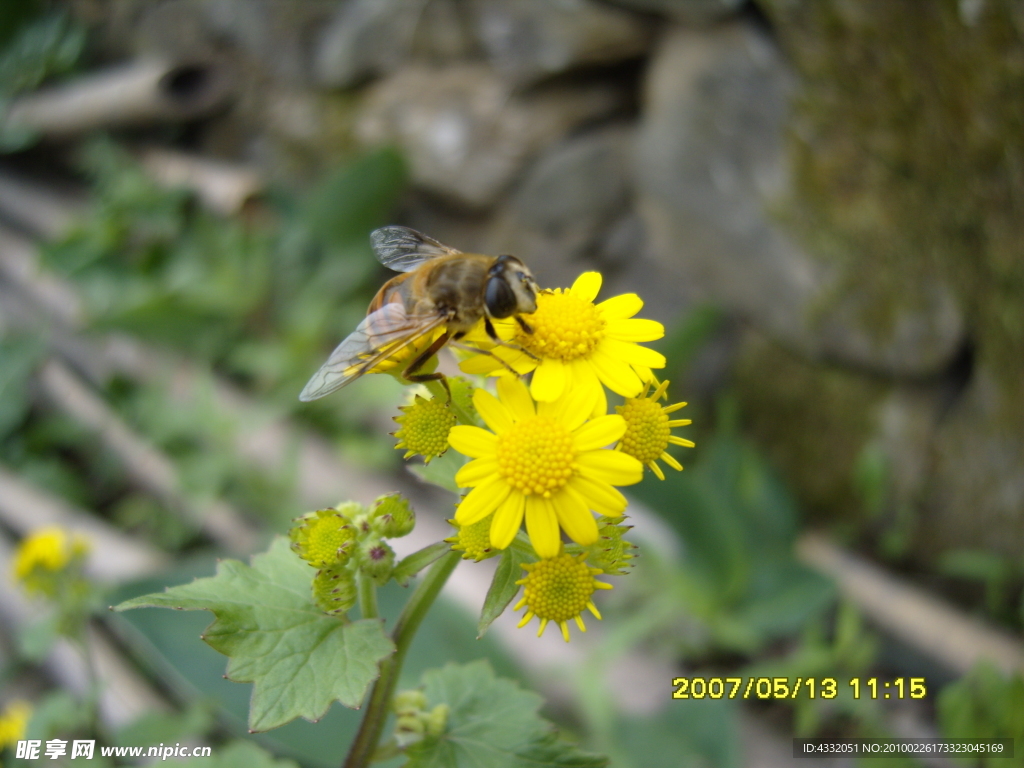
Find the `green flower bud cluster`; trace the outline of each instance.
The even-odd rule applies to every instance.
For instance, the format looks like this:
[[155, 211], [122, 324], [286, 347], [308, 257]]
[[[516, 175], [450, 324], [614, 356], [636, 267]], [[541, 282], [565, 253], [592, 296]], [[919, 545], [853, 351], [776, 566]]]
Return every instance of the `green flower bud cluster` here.
[[385, 539], [406, 536], [415, 526], [415, 514], [407, 501], [397, 493], [379, 497], [369, 510], [356, 502], [343, 502], [333, 508], [318, 510], [296, 518], [289, 534], [292, 548], [303, 560], [318, 569], [312, 584], [313, 599], [320, 608], [331, 615], [343, 615], [354, 605], [357, 598], [356, 575], [360, 573], [382, 586], [391, 576], [395, 562], [395, 553]]
[[609, 575], [624, 575], [634, 566], [630, 561], [634, 558], [633, 550], [638, 547], [622, 537], [634, 526], [620, 524], [627, 518], [624, 516], [614, 517], [600, 516], [597, 520], [600, 538], [593, 544], [579, 549], [587, 553], [587, 562]]
[[435, 739], [444, 734], [451, 708], [446, 704], [438, 704], [428, 712], [426, 709], [428, 702], [423, 692], [419, 690], [408, 690], [397, 693], [393, 702], [393, 710], [396, 716], [395, 739], [399, 746], [403, 748], [424, 739]]

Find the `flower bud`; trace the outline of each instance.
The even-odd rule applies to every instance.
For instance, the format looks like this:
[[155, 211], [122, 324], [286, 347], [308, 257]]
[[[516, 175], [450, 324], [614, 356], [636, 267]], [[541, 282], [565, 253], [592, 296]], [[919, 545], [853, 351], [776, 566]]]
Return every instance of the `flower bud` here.
[[382, 586], [389, 579], [394, 566], [395, 556], [393, 549], [382, 539], [372, 537], [361, 541], [355, 551], [355, 557], [359, 570], [371, 578], [377, 585]]
[[318, 568], [324, 568], [347, 560], [351, 553], [356, 534], [356, 530], [347, 516], [336, 509], [322, 509], [297, 518], [289, 533], [292, 549], [311, 565]]
[[393, 493], [378, 498], [370, 512], [374, 527], [381, 536], [387, 538], [397, 538], [405, 536], [413, 530], [415, 523], [415, 514], [408, 501], [398, 493]]
[[317, 572], [312, 585], [312, 593], [314, 601], [324, 612], [333, 615], [345, 614], [356, 602], [357, 592], [354, 575], [350, 569], [341, 564], [335, 564], [334, 566], [323, 568]]

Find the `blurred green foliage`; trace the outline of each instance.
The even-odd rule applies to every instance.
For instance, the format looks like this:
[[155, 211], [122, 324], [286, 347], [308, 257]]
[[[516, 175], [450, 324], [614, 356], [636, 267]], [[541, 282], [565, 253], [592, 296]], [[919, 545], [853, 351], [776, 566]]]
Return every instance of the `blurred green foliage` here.
[[1024, 682], [1019, 671], [1009, 676], [1001, 673], [990, 664], [983, 663], [978, 665], [969, 675], [948, 686], [941, 692], [937, 704], [939, 723], [942, 735], [948, 738], [977, 739], [1012, 738], [1016, 747], [1013, 758], [989, 757], [963, 763], [983, 766], [987, 768], [998, 766], [1024, 766], [1024, 753], [1020, 748], [1024, 734]]

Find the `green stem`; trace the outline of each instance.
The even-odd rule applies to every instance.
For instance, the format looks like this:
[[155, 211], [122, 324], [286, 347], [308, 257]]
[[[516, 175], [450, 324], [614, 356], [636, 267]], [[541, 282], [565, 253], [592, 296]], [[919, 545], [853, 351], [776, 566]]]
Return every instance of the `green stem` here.
[[361, 614], [364, 619], [379, 618], [376, 587], [372, 579], [362, 572], [357, 573], [358, 593], [358, 597]]
[[388, 716], [390, 705], [406, 654], [419, 626], [460, 559], [458, 552], [450, 553], [436, 561], [416, 588], [396, 622], [392, 635], [396, 648], [395, 653], [380, 664], [380, 675], [371, 691], [368, 704], [359, 729], [342, 768], [366, 768], [372, 759]]

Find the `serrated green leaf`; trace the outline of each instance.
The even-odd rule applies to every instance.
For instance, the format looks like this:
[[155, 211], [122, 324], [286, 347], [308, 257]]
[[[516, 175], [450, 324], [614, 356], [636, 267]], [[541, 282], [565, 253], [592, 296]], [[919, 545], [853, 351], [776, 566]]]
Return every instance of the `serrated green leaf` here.
[[210, 610], [217, 617], [202, 637], [214, 649], [230, 657], [226, 675], [233, 681], [255, 683], [249, 713], [249, 727], [256, 732], [272, 729], [301, 716], [310, 721], [321, 718], [335, 699], [350, 708], [359, 706], [370, 683], [378, 676], [378, 663], [395, 650], [391, 641], [385, 635], [380, 620], [365, 620], [349, 623], [325, 614], [312, 602], [310, 588], [313, 571], [292, 552], [286, 539], [277, 536], [267, 553], [253, 556], [251, 567], [234, 560], [221, 561], [215, 576], [127, 601], [115, 607], [118, 611], [141, 607], [163, 607], [190, 610]]
[[427, 546], [403, 558], [394, 568], [392, 576], [397, 583], [402, 586], [407, 586], [412, 577], [452, 549], [449, 544], [442, 541]]
[[409, 761], [404, 768], [520, 768], [550, 766], [604, 766], [605, 758], [583, 753], [570, 744], [558, 741], [551, 725], [536, 713], [543, 701], [538, 695], [521, 689], [515, 681], [496, 677], [488, 662], [480, 660], [464, 665], [449, 664], [438, 670], [428, 670], [422, 677], [429, 708], [444, 703], [450, 708], [446, 729], [441, 737], [424, 741], [407, 748]]
[[493, 579], [485, 599], [477, 629], [478, 633], [478, 639], [483, 636], [493, 621], [502, 614], [519, 590], [519, 586], [515, 582], [523, 577], [524, 572], [520, 564], [527, 560], [526, 555], [520, 552], [514, 547], [509, 547], [503, 551]]

